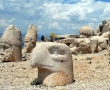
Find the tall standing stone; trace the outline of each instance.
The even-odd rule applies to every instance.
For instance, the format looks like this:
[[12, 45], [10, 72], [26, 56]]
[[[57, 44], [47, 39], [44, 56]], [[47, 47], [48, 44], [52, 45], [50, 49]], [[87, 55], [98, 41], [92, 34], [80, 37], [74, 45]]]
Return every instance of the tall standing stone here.
[[22, 42], [21, 31], [19, 29], [12, 25], [9, 25], [6, 29], [2, 36], [1, 35], [0, 42], [0, 60], [3, 61], [21, 61], [22, 59]]
[[22, 51], [23, 57], [22, 61], [23, 60], [26, 60], [30, 58], [30, 54], [33, 49], [36, 45], [37, 39], [37, 27], [35, 25], [31, 24], [30, 24], [27, 32], [24, 38], [24, 47]]
[[36, 46], [37, 36], [37, 27], [35, 25], [31, 24], [30, 23], [27, 33], [24, 38], [24, 48], [28, 51], [26, 52], [31, 52], [34, 47]]

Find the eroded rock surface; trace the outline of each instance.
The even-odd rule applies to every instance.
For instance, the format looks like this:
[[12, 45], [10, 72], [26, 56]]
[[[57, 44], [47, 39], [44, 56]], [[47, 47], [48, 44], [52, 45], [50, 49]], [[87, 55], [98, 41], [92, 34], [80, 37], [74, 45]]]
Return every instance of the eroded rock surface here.
[[12, 25], [9, 25], [6, 29], [2, 36], [1, 35], [0, 42], [0, 60], [4, 62], [4, 61], [8, 61], [6, 62], [11, 61], [21, 61], [22, 59], [22, 46], [21, 31], [19, 29]]
[[31, 66], [34, 67], [38, 67], [38, 83], [42, 83], [43, 85], [52, 86], [61, 86], [69, 84], [73, 82], [74, 81], [73, 72], [72, 55], [71, 55], [69, 47], [67, 45], [59, 43], [45, 42], [41, 43], [38, 43], [36, 47], [33, 50], [31, 54]]
[[30, 23], [27, 33], [24, 38], [24, 48], [22, 50], [23, 60], [28, 60], [31, 52], [36, 45], [37, 39], [37, 27], [35, 25], [31, 24]]

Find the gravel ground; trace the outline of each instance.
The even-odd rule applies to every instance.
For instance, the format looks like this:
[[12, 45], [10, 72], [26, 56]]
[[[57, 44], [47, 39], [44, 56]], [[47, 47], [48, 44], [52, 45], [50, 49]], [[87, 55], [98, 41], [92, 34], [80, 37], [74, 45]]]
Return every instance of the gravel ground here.
[[38, 74], [37, 71], [38, 71], [37, 68], [32, 69], [30, 66], [30, 61], [14, 62], [0, 63], [0, 90], [110, 90], [110, 56], [108, 54], [107, 50], [105, 50], [100, 53], [92, 54], [86, 54], [72, 55], [73, 57], [73, 67], [75, 82], [65, 86], [63, 86], [49, 87], [40, 85], [34, 86], [30, 85], [31, 82], [36, 78]]

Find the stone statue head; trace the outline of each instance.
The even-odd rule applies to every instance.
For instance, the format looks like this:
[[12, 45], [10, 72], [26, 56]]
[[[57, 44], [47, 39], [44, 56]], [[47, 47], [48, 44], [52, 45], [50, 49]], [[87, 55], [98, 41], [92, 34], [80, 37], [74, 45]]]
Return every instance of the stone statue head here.
[[101, 32], [100, 35], [101, 35], [106, 32], [109, 31], [109, 25], [105, 19], [104, 21], [103, 19], [102, 24], [99, 25], [99, 31]]
[[70, 52], [70, 50], [68, 46], [64, 44], [52, 42], [41, 42], [43, 43], [38, 43], [36, 47], [33, 50], [31, 54], [31, 66], [33, 67], [37, 67], [38, 69], [38, 83], [42, 83], [43, 85], [52, 86], [58, 86], [62, 85], [60, 86], [66, 85], [73, 82], [74, 79], [73, 74], [73, 65], [72, 56]]
[[0, 60], [4, 62], [4, 61], [8, 61], [6, 62], [11, 61], [21, 61], [22, 59], [22, 44], [21, 31], [19, 29], [12, 25], [9, 25], [6, 29], [2, 36], [1, 35], [0, 42]]
[[107, 24], [107, 22], [108, 21], [104, 20], [103, 19], [102, 24]]
[[30, 23], [27, 33], [24, 38], [24, 47], [27, 53], [28, 52], [29, 52], [29, 54], [36, 45], [37, 37], [37, 29], [35, 25], [31, 24]]
[[85, 36], [86, 37], [90, 37], [94, 35], [94, 31], [92, 27], [87, 25], [88, 26], [82, 26], [79, 30], [79, 34]]

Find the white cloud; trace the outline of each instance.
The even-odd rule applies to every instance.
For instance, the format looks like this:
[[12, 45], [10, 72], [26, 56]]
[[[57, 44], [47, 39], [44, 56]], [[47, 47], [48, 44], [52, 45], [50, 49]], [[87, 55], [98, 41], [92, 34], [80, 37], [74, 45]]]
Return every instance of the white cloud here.
[[8, 20], [4, 18], [0, 18], [0, 27], [5, 27], [6, 29], [6, 25], [7, 26], [11, 23], [17, 19], [13, 18], [9, 20]]
[[110, 19], [110, 3], [104, 8], [103, 12], [104, 13], [100, 15], [100, 18], [105, 19], [103, 20]]
[[33, 7], [33, 4], [31, 3], [26, 3], [25, 5], [24, 3], [24, 8], [29, 8]]
[[0, 10], [4, 10], [4, 7], [2, 3], [0, 3]]
[[6, 20], [4, 19], [0, 19], [0, 27], [6, 27], [8, 25]]
[[36, 26], [38, 27], [38, 30], [41, 30], [43, 26], [41, 25]]
[[[70, 16], [75, 15], [81, 16], [77, 19], [81, 20], [85, 20], [87, 16], [87, 14], [95, 12], [94, 11], [94, 10], [91, 4], [93, 1], [91, 0], [91, 3], [83, 3], [79, 2], [81, 3], [71, 4], [67, 4], [55, 3], [45, 4], [46, 8], [45, 10], [45, 14], [50, 14], [48, 15], [54, 19], [61, 20], [70, 20], [70, 17], [68, 16], [72, 15]], [[89, 0], [88, 2], [90, 2]]]
[[70, 27], [67, 28], [70, 29], [72, 28], [74, 30], [79, 30], [79, 25], [73, 24], [72, 23]]
[[9, 20], [8, 23], [10, 23], [16, 20], [17, 19], [13, 18]]
[[[28, 28], [26, 26], [31, 23], [35, 23], [39, 30], [46, 32], [43, 30], [49, 30], [47, 29], [56, 30], [61, 30], [66, 33], [66, 32], [68, 28], [68, 32], [72, 30], [74, 31], [79, 30], [77, 29], [84, 25], [90, 25], [95, 28], [96, 27], [97, 27], [99, 23], [101, 23], [102, 20], [105, 20], [110, 19], [109, 17], [110, 13], [110, 4], [109, 2], [105, 2], [92, 0], [50, 0], [31, 0], [18, 0], [20, 1], [14, 0], [6, 0], [10, 3], [5, 3], [4, 4], [4, 0], [0, 0], [2, 1], [0, 4], [0, 10], [4, 10], [4, 12], [2, 12], [2, 17], [5, 17], [8, 22], [7, 24], [4, 20], [4, 26], [5, 26], [9, 23], [13, 22], [13, 21], [21, 27], [22, 24], [23, 30], [26, 30], [23, 28]], [[23, 25], [24, 22], [24, 26]], [[12, 18], [13, 17], [15, 18]], [[10, 19], [11, 18], [13, 19]]]
[[55, 22], [49, 25], [50, 30], [51, 28], [59, 30], [60, 30], [64, 29], [62, 28], [58, 25], [58, 22]]

